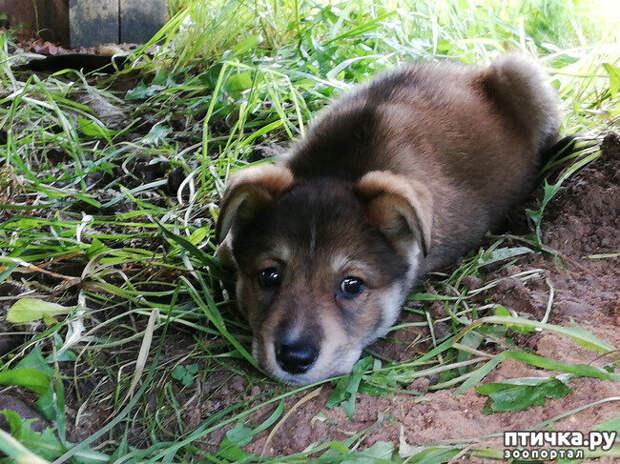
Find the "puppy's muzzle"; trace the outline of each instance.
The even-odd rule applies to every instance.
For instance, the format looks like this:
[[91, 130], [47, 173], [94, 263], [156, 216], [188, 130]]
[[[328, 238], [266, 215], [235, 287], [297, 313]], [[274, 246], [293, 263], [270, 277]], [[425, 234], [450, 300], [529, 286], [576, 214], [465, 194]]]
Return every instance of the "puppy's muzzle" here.
[[319, 355], [319, 350], [317, 346], [311, 342], [303, 340], [285, 340], [275, 342], [275, 346], [276, 360], [279, 366], [285, 371], [291, 374], [302, 374], [306, 372], [312, 367]]

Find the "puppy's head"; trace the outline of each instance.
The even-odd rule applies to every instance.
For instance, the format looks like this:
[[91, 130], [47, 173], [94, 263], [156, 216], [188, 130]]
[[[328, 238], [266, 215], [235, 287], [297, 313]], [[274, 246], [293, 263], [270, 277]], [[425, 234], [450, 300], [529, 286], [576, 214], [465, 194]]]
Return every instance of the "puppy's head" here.
[[237, 267], [237, 299], [253, 330], [253, 354], [270, 373], [290, 384], [306, 384], [349, 372], [365, 346], [384, 334], [395, 321], [421, 261], [429, 246], [432, 204], [428, 190], [389, 172], [371, 172], [355, 183], [329, 178], [295, 179], [288, 168], [281, 166], [248, 167], [233, 177], [224, 196], [216, 233], [221, 243], [218, 253], [221, 259]]

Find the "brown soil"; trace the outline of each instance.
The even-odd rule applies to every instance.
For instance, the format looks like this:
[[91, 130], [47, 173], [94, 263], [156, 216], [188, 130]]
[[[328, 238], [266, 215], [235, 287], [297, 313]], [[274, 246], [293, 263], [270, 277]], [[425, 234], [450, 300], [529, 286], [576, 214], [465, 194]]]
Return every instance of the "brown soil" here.
[[[482, 282], [473, 282], [474, 288], [492, 280], [535, 268], [544, 270], [540, 276], [525, 282], [511, 277], [481, 296], [481, 300], [492, 300], [524, 316], [540, 320], [544, 315], [549, 295], [548, 279], [555, 292], [549, 323], [567, 325], [573, 321], [615, 346], [620, 346], [620, 285], [619, 258], [596, 258], [591, 256], [620, 250], [620, 139], [610, 134], [603, 143], [603, 155], [566, 181], [562, 189], [547, 207], [543, 228], [543, 243], [559, 252], [559, 259], [539, 254], [527, 255], [508, 268], [490, 272], [482, 276]], [[457, 396], [452, 390], [429, 392], [421, 396], [401, 395], [374, 397], [359, 393], [353, 420], [348, 420], [341, 408], [326, 409], [325, 405], [332, 388], [324, 386], [319, 395], [294, 411], [267, 444], [267, 432], [254, 440], [245, 450], [251, 453], [264, 454], [283, 455], [301, 451], [313, 443], [328, 440], [341, 440], [372, 425], [382, 416], [388, 416], [365, 438], [362, 448], [379, 441], [390, 441], [398, 445], [401, 427], [407, 444], [415, 446], [458, 439], [479, 439], [490, 434], [511, 430], [523, 430], [573, 409], [601, 399], [620, 395], [618, 383], [595, 379], [583, 378], [570, 381], [573, 394], [523, 411], [481, 415], [486, 398], [471, 389]], [[521, 347], [548, 358], [571, 363], [591, 364], [601, 366], [610, 362], [567, 338], [548, 332], [514, 338]], [[620, 402], [615, 401], [585, 410], [555, 422], [554, 430], [590, 431], [594, 425], [620, 415]], [[488, 376], [486, 381], [549, 375], [549, 371], [542, 371], [515, 361], [505, 361]], [[392, 359], [411, 358], [412, 352], [402, 355], [417, 332], [410, 329], [393, 334], [402, 344], [380, 341], [370, 349]], [[420, 379], [409, 387], [423, 392], [437, 379]], [[266, 408], [252, 419], [257, 425], [273, 411]], [[502, 448], [500, 438], [482, 444]], [[222, 429], [212, 438], [215, 443], [223, 434]], [[515, 214], [523, 216], [523, 206], [515, 209]], [[300, 398], [292, 398], [286, 404], [290, 407]]]

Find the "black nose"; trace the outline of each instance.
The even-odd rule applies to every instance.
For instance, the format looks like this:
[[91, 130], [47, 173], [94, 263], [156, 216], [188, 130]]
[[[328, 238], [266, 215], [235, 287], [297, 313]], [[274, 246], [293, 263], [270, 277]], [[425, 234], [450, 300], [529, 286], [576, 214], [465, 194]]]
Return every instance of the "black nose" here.
[[309, 370], [318, 357], [319, 351], [313, 344], [305, 342], [295, 342], [293, 343], [276, 343], [276, 360], [282, 369], [292, 374], [300, 374]]

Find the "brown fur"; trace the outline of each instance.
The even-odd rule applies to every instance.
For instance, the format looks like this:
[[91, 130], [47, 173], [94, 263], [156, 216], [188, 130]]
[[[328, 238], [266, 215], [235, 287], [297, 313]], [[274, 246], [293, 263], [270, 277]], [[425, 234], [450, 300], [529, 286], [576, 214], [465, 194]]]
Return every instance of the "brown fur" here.
[[[385, 333], [396, 318], [409, 288], [423, 273], [447, 265], [478, 243], [485, 232], [501, 221], [508, 208], [523, 199], [533, 186], [541, 152], [556, 140], [559, 122], [556, 97], [541, 70], [526, 58], [512, 54], [485, 68], [440, 64], [413, 65], [396, 71], [357, 89], [322, 112], [306, 135], [279, 165], [247, 168], [232, 177], [223, 201], [218, 225], [219, 255], [238, 269], [237, 297], [254, 331], [254, 355], [275, 375], [291, 383], [307, 383], [350, 370], [364, 346]], [[294, 374], [282, 370], [278, 347], [291, 341], [318, 347], [319, 355], [307, 372]], [[351, 299], [339, 291], [342, 280], [352, 275], [366, 283], [361, 295]], [[277, 288], [265, 290], [258, 285], [258, 276], [263, 269], [277, 269], [283, 279]]]

